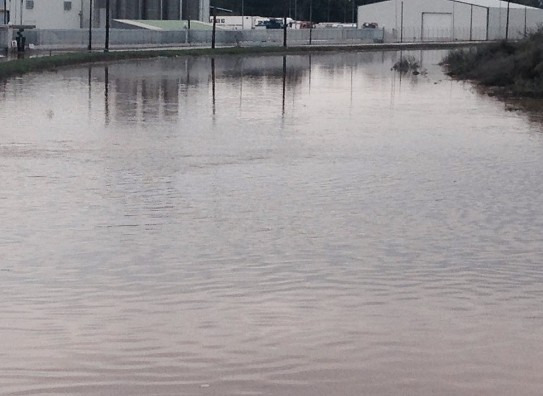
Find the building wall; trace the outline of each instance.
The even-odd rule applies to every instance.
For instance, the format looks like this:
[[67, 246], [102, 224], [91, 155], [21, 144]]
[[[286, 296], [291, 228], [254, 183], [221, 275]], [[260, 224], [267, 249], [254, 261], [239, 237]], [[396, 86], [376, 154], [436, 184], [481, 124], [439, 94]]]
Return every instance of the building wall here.
[[[5, 24], [9, 21], [8, 9], [4, 10], [4, 4], [2, 0], [0, 0], [0, 25]], [[6, 8], [8, 8], [7, 5], [6, 3]]]
[[210, 0], [183, 0], [183, 19], [200, 20], [198, 21], [207, 22], [209, 21], [210, 13], [209, 9], [210, 7]]
[[[506, 37], [507, 14], [507, 3], [503, 2], [496, 7], [485, 7], [469, 4], [469, 0], [460, 1], [442, 0], [391, 0], [359, 7], [358, 12], [359, 29], [364, 22], [377, 22], [380, 27], [384, 27], [388, 36], [397, 41], [401, 38], [401, 11], [403, 2], [403, 41], [461, 40], [491, 40], [502, 39]], [[539, 9], [526, 7], [511, 3], [509, 14], [509, 32], [508, 37], [513, 39], [523, 37], [524, 33], [536, 30], [543, 21], [543, 10]], [[450, 15], [450, 25], [438, 28], [423, 29], [423, 14], [436, 13], [442, 15]]]
[[8, 9], [10, 12], [10, 24], [17, 24], [36, 25], [36, 27], [44, 29], [59, 28], [72, 29], [81, 27], [82, 21], [81, 15], [82, 5], [81, 0], [23, 0], [21, 9], [21, 1], [11, 0], [8, 3]]
[[[376, 22], [397, 40], [403, 35], [403, 41], [475, 40], [486, 40], [487, 8], [476, 6], [462, 2], [443, 0], [390, 0], [388, 1], [359, 7], [358, 12], [359, 29], [364, 22]], [[426, 25], [431, 16], [443, 16], [442, 20], [447, 20], [446, 26]], [[402, 27], [402, 2], [403, 4], [403, 30]]]
[[473, 40], [486, 40], [487, 32], [487, 16], [488, 8], [457, 2], [450, 2], [452, 5], [454, 19], [453, 20], [453, 31], [452, 40], [462, 40], [466, 41]]
[[399, 25], [399, 21], [396, 20], [400, 14], [398, 8], [400, 5], [397, 1], [393, 0], [371, 4], [358, 7], [358, 14], [357, 16], [358, 26], [359, 30], [364, 22], [374, 22], [378, 23], [380, 27], [383, 27], [388, 30], [397, 29]]
[[[521, 38], [525, 34], [538, 29], [543, 20], [543, 10], [539, 9], [527, 8], [511, 7], [509, 13], [509, 27], [508, 38], [515, 39]], [[507, 8], [491, 8], [489, 12], [489, 39], [493, 40], [506, 38], [507, 14]]]
[[[203, 22], [207, 22], [209, 17], [209, 0], [110, 0], [112, 4], [112, 19], [119, 19], [162, 20], [172, 20], [187, 19], [198, 20]], [[97, 7], [101, 9], [105, 9], [105, 0], [97, 0]], [[102, 26], [103, 22], [98, 25]]]
[[[23, 0], [22, 11], [20, 0], [7, 0], [7, 6], [12, 24], [30, 24], [42, 29], [63, 29], [88, 28], [90, 17], [90, 0]], [[110, 0], [111, 14], [111, 19], [187, 19], [190, 14], [190, 19], [208, 22], [209, 18], [209, 0]], [[105, 27], [105, 16], [106, 0], [93, 0], [93, 6], [92, 15], [93, 27]], [[64, 3], [71, 3], [71, 10], [64, 10]], [[179, 14], [183, 6], [183, 15]]]

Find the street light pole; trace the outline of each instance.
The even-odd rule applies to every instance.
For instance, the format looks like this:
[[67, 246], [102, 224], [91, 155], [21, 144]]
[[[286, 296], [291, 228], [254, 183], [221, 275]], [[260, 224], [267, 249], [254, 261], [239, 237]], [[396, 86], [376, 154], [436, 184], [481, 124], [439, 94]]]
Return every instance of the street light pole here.
[[104, 52], [109, 52], [109, 43], [110, 23], [110, 0], [106, 0], [106, 24], [105, 41], [105, 45]]
[[92, 49], [92, 32], [93, 12], [93, 1], [91, 0], [89, 0], [89, 26], [88, 45], [88, 51], [91, 51]]

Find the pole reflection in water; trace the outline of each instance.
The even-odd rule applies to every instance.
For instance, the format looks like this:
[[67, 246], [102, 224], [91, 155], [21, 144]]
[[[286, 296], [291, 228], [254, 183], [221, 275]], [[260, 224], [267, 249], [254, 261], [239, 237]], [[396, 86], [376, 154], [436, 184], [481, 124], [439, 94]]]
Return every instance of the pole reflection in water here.
[[282, 115], [284, 120], [285, 113], [285, 109], [286, 91], [286, 85], [287, 65], [287, 61], [286, 56], [283, 56], [282, 63]]
[[216, 114], [216, 82], [215, 63], [215, 59], [211, 57], [211, 69], [212, 89], [212, 113], [214, 117]]
[[93, 67], [89, 66], [87, 72], [88, 70], [88, 113], [89, 119], [91, 118], [92, 108], [92, 68]]
[[240, 88], [239, 103], [239, 107], [240, 115], [242, 110], [243, 90], [243, 74], [244, 70], [243, 65], [243, 61], [240, 61], [239, 68], [239, 76]]
[[109, 99], [109, 70], [108, 66], [104, 66], [104, 89], [105, 119], [105, 124], [109, 126], [110, 120]]
[[350, 109], [352, 112], [353, 102], [353, 80], [354, 68], [354, 64], [351, 64], [350, 69]]
[[[399, 92], [401, 92], [402, 78], [402, 73], [400, 72], [398, 73], [399, 77]], [[401, 61], [403, 57], [403, 51], [400, 51], [399, 54], [399, 60]]]
[[311, 93], [311, 89], [312, 65], [312, 58], [310, 53], [308, 56], [308, 92]]
[[391, 84], [390, 95], [390, 109], [393, 109], [395, 104], [395, 100], [396, 82], [396, 73], [394, 72], [392, 73], [392, 77], [390, 80]]

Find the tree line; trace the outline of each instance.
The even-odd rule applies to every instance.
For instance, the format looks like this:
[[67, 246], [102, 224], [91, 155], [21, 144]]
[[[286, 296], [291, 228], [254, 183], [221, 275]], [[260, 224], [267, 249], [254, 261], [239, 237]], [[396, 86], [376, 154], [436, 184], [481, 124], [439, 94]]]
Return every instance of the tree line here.
[[[241, 15], [243, 6], [243, 13], [246, 15], [254, 15], [276, 17], [282, 17], [285, 13], [289, 17], [298, 20], [308, 20], [312, 19], [315, 22], [339, 22], [348, 23], [356, 21], [356, 8], [361, 5], [375, 3], [386, 0], [211, 0], [211, 5], [221, 9], [231, 10], [233, 15]], [[535, 7], [543, 8], [543, 0], [515, 0], [510, 2]]]

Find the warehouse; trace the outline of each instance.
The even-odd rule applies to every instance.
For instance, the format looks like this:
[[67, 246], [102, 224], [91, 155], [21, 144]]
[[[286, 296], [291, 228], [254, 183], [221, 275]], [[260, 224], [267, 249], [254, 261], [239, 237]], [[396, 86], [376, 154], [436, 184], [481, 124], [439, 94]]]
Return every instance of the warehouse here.
[[364, 23], [373, 22], [385, 29], [385, 36], [388, 41], [401, 41], [405, 42], [420, 41], [488, 40], [493, 40], [509, 38], [519, 38], [536, 29], [543, 23], [543, 9], [528, 7], [511, 2], [495, 0], [390, 0], [358, 7], [358, 28], [362, 27]]

